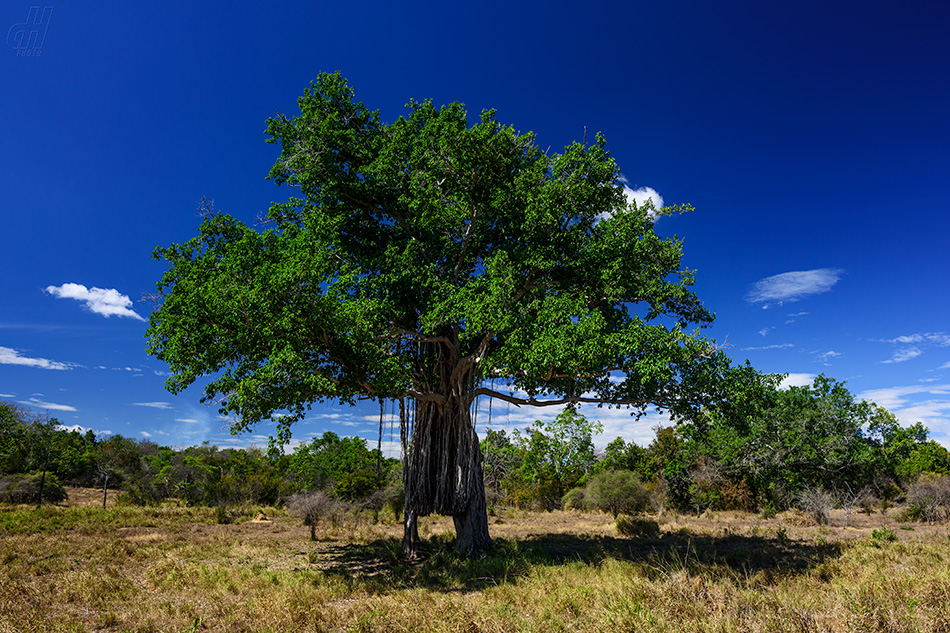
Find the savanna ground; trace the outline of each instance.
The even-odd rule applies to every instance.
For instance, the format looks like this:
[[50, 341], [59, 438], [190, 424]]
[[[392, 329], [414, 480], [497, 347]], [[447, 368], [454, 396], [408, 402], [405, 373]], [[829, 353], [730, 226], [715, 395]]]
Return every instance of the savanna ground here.
[[452, 552], [452, 519], [433, 516], [420, 521], [420, 534], [426, 541], [424, 558], [411, 564], [401, 560], [401, 528], [389, 514], [373, 525], [367, 516], [319, 526], [315, 543], [299, 519], [273, 508], [257, 509], [231, 523], [220, 525], [214, 509], [174, 507], [101, 507], [101, 492], [72, 490], [67, 503], [38, 510], [26, 506], [0, 508], [0, 633], [26, 631], [897, 631], [950, 631], [950, 530], [945, 526], [898, 522], [892, 515], [853, 515], [847, 528], [839, 510], [830, 527], [812, 525], [802, 514], [788, 513], [769, 519], [734, 511], [696, 516], [666, 514], [654, 517], [662, 528], [659, 538], [619, 537], [613, 520], [604, 514], [503, 512], [489, 519], [497, 550], [491, 556], [471, 561]]

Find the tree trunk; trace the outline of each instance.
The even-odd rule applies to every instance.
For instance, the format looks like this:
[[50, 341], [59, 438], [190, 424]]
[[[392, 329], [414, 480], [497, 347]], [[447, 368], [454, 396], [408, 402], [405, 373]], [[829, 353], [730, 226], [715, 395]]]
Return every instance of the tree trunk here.
[[469, 390], [465, 386], [472, 384], [469, 376], [455, 376], [455, 381], [447, 385], [444, 402], [417, 400], [405, 475], [405, 516], [403, 550], [407, 557], [418, 556], [419, 543], [417, 518], [433, 513], [453, 517], [457, 535], [456, 548], [471, 556], [481, 555], [491, 550], [492, 545], [488, 529], [487, 510], [483, 478], [481, 453], [470, 410]]

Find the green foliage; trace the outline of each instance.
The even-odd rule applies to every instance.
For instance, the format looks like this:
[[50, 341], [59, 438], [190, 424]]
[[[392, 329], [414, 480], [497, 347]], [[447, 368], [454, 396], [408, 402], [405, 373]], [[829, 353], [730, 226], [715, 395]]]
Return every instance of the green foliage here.
[[360, 469], [360, 470], [344, 473], [336, 484], [335, 491], [338, 497], [349, 501], [365, 498], [378, 488], [379, 483], [375, 473], [366, 469]]
[[[873, 489], [880, 498], [890, 495], [895, 484], [932, 466], [936, 470], [950, 464], [950, 453], [927, 438], [927, 430], [920, 423], [902, 428], [893, 414], [875, 404], [856, 400], [843, 383], [820, 374], [811, 386], [777, 389], [779, 376], [762, 375], [746, 365], [727, 373], [735, 393], [733, 398], [708, 407], [703, 415], [682, 426], [685, 444], [677, 463], [666, 472], [673, 499], [684, 503], [696, 499], [697, 481], [694, 472], [700, 457], [717, 468], [719, 480], [710, 489], [715, 495], [707, 498], [712, 506], [745, 505], [770, 503], [785, 508], [806, 488], [837, 489], [843, 487], [853, 490]], [[724, 496], [726, 485], [733, 488]]]
[[480, 444], [484, 476], [484, 483], [489, 504], [493, 505], [503, 501], [511, 501], [512, 492], [519, 487], [524, 455], [523, 449], [514, 442], [510, 436], [503, 430], [488, 429]]
[[618, 471], [602, 471], [588, 479], [585, 499], [588, 505], [610, 514], [616, 519], [621, 514], [632, 515], [642, 512], [647, 508], [650, 498], [650, 493], [643, 485], [637, 475], [630, 471]]
[[655, 476], [654, 466], [655, 457], [651, 452], [633, 442], [625, 442], [620, 436], [606, 446], [603, 456], [596, 466], [596, 470], [628, 470], [637, 473], [643, 481], [651, 479]]
[[40, 488], [42, 487], [43, 502], [48, 503], [55, 503], [67, 499], [67, 494], [61, 483], [53, 473], [24, 473], [6, 475], [0, 478], [0, 502], [16, 504], [36, 504], [39, 498]]
[[588, 510], [589, 506], [587, 500], [587, 487], [577, 487], [571, 489], [562, 497], [561, 504], [565, 510]]
[[886, 527], [872, 530], [871, 537], [875, 540], [886, 542], [897, 541], [897, 534], [892, 530]]
[[523, 450], [521, 476], [535, 486], [535, 498], [545, 510], [558, 508], [566, 491], [580, 484], [587, 475], [592, 472], [597, 461], [592, 437], [603, 429], [599, 422], [592, 422], [572, 408], [567, 407], [551, 422], [535, 421], [529, 436], [518, 436], [518, 442]]
[[[173, 373], [166, 386], [177, 393], [202, 376], [215, 376], [205, 389], [205, 400], [220, 398], [221, 410], [240, 415], [235, 431], [274, 416], [282, 430], [301, 418], [310, 404], [327, 400], [349, 403], [359, 396], [382, 398], [445, 396], [432, 351], [442, 349], [506, 381], [507, 393], [479, 386], [481, 393], [529, 405], [544, 399], [621, 403], [641, 409], [656, 404], [683, 412], [697, 408], [694, 394], [710, 384], [729, 360], [687, 326], [708, 324], [713, 317], [690, 290], [694, 274], [681, 265], [681, 243], [655, 235], [654, 215], [690, 210], [686, 207], [659, 209], [625, 202], [617, 168], [599, 134], [592, 144], [572, 143], [561, 154], [541, 151], [530, 134], [518, 134], [486, 110], [471, 126], [463, 106], [410, 101], [406, 116], [388, 124], [354, 98], [354, 92], [340, 75], [321, 74], [299, 101], [300, 114], [293, 118], [280, 115], [267, 121], [269, 141], [282, 149], [269, 178], [300, 189], [301, 195], [269, 208], [272, 227], [260, 233], [224, 214], [208, 216], [192, 241], [157, 249], [154, 256], [171, 264], [159, 284], [162, 305], [150, 316], [148, 351], [168, 363]], [[511, 395], [523, 389], [526, 399]]]
[[[377, 449], [369, 450], [365, 439], [354, 437], [340, 438], [337, 434], [327, 431], [320, 437], [298, 445], [288, 459], [288, 469], [300, 490], [335, 490], [344, 498], [354, 498], [364, 496], [379, 486], [380, 482], [385, 481], [389, 470], [395, 466], [398, 460], [382, 459]], [[378, 463], [381, 468], [378, 479], [376, 469]]]

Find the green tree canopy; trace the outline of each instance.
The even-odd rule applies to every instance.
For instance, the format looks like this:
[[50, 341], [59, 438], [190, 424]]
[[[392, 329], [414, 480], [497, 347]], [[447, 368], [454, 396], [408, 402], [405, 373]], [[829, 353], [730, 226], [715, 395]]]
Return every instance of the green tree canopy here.
[[406, 474], [406, 553], [414, 552], [415, 517], [435, 512], [454, 516], [461, 549], [475, 553], [489, 547], [479, 450], [469, 409], [479, 395], [535, 406], [602, 401], [640, 408], [657, 405], [679, 411], [697, 408], [710, 398], [712, 379], [729, 361], [692, 328], [710, 323], [713, 318], [690, 289], [694, 273], [681, 264], [681, 242], [654, 233], [655, 216], [689, 209], [627, 203], [618, 169], [599, 133], [592, 143], [570, 143], [561, 154], [539, 150], [533, 137], [500, 124], [489, 110], [470, 125], [463, 106], [410, 101], [406, 115], [389, 124], [354, 98], [354, 92], [338, 74], [322, 74], [298, 101], [300, 115], [270, 118], [266, 132], [282, 152], [269, 174], [273, 181], [299, 190], [299, 195], [269, 207], [269, 226], [259, 231], [221, 213], [206, 218], [195, 239], [155, 250], [170, 265], [159, 283], [159, 305], [150, 317], [148, 350], [171, 366], [167, 388], [176, 393], [206, 375], [205, 397], [237, 417], [232, 430], [245, 429], [266, 418], [276, 419], [283, 438], [312, 404], [325, 401], [351, 403], [358, 398], [400, 399], [408, 456]]

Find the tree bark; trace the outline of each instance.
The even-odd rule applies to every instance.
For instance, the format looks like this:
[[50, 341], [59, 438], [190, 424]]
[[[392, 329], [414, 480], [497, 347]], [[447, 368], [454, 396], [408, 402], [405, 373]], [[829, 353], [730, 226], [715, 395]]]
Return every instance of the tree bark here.
[[433, 513], [453, 517], [457, 535], [456, 548], [471, 556], [481, 555], [491, 550], [480, 448], [471, 415], [471, 376], [443, 366], [443, 399], [439, 402], [416, 400], [411, 442], [406, 462], [405, 481], [406, 499], [403, 550], [407, 557], [417, 557], [419, 546], [417, 518]]

